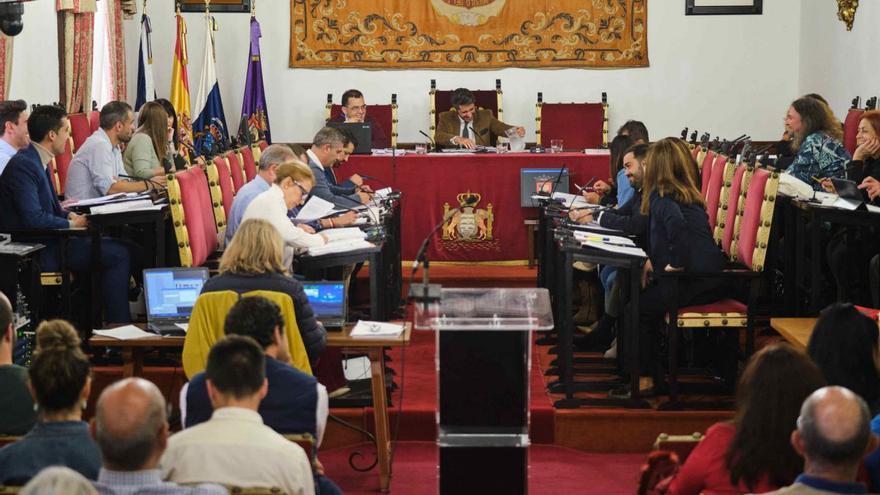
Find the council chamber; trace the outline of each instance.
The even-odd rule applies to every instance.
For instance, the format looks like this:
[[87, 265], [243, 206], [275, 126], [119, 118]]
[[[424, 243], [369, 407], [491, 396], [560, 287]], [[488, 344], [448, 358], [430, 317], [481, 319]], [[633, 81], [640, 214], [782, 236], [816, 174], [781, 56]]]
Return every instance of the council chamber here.
[[0, 494], [234, 493], [239, 494], [557, 494], [880, 493], [880, 116], [874, 44], [880, 6], [865, 1], [659, 0], [576, 1], [446, 0], [12, 0], [0, 7]]

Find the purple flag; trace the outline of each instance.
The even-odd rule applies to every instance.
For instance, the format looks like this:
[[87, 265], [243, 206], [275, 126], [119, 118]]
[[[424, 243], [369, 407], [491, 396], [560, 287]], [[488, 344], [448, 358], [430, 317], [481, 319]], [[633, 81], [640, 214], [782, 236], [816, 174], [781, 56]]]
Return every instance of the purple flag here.
[[239, 138], [241, 143], [254, 143], [262, 138], [271, 143], [269, 122], [263, 81], [260, 48], [261, 31], [259, 22], [252, 15], [250, 26], [251, 31], [250, 44], [250, 51], [248, 60], [246, 81], [242, 107], [241, 121], [239, 128]]

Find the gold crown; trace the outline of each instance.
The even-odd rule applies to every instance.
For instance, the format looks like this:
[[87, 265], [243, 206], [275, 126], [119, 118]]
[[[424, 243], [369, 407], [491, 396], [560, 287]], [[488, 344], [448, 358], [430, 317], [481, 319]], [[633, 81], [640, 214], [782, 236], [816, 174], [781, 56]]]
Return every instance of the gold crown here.
[[457, 199], [461, 207], [476, 206], [481, 200], [481, 195], [477, 193], [473, 193], [469, 191], [466, 193], [461, 193], [457, 195]]

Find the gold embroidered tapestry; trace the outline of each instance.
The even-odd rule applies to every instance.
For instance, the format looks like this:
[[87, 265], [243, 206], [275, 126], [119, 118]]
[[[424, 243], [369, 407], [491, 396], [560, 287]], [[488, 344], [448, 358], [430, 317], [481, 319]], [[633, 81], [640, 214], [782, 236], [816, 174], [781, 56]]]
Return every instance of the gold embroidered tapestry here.
[[392, 69], [419, 68], [477, 69], [507, 67], [640, 67], [648, 65], [647, 40], [647, 0], [291, 0], [290, 67], [335, 68], [344, 67]]

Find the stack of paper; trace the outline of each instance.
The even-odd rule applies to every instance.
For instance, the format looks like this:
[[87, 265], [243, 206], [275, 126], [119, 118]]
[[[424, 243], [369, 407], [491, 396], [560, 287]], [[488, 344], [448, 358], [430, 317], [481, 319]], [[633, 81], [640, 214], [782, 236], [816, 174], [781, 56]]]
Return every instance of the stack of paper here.
[[162, 205], [154, 205], [151, 199], [143, 199], [139, 200], [109, 203], [97, 206], [92, 206], [90, 209], [90, 215], [98, 215], [132, 211], [158, 210], [162, 209]]
[[327, 237], [328, 242], [332, 242], [355, 239], [365, 239], [367, 236], [365, 232], [355, 227], [348, 227], [344, 228], [325, 229], [321, 233]]
[[120, 340], [130, 340], [156, 337], [155, 334], [144, 331], [133, 325], [127, 325], [111, 329], [103, 330], [94, 330], [93, 334]]
[[583, 246], [592, 247], [615, 253], [628, 255], [632, 256], [647, 257], [646, 253], [642, 249], [635, 246], [634, 242], [630, 239], [625, 237], [606, 234], [602, 235], [579, 231], [575, 231], [573, 234], [576, 240], [580, 241]]
[[368, 338], [391, 338], [400, 336], [404, 329], [404, 325], [384, 322], [364, 321], [358, 321], [350, 333], [351, 337]]
[[314, 221], [328, 216], [333, 213], [335, 206], [334, 204], [319, 197], [315, 196], [311, 196], [303, 207], [299, 211], [294, 220], [294, 223], [305, 223]]
[[307, 251], [311, 256], [317, 256], [334, 253], [339, 253], [359, 250], [374, 247], [373, 244], [363, 239], [354, 239], [350, 238], [330, 242], [321, 246], [310, 247]]

